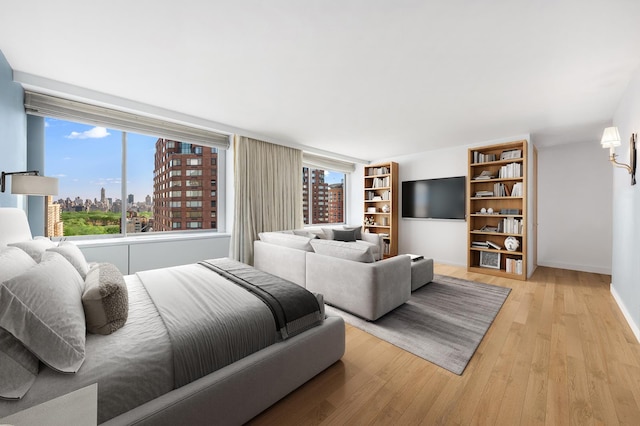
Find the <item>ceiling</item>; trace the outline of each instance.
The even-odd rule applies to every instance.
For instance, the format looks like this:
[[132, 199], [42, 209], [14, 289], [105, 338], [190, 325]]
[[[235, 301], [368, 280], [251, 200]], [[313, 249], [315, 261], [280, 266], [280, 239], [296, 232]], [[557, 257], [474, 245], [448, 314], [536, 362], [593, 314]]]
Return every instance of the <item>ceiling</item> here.
[[0, 5], [0, 48], [14, 71], [221, 123], [221, 129], [235, 128], [270, 141], [302, 145], [361, 159], [376, 159], [530, 133], [537, 144], [598, 141], [603, 127], [610, 122], [633, 73], [640, 67], [640, 0], [520, 0], [382, 1], [378, 0], [164, 1], [9, 0]]

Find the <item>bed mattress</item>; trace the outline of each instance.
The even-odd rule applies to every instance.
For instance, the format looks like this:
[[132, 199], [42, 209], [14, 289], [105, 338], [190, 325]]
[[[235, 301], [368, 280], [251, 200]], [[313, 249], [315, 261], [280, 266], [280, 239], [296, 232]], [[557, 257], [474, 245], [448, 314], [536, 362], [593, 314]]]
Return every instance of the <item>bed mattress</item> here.
[[173, 363], [170, 339], [162, 320], [156, 308], [143, 285], [136, 275], [125, 276], [128, 289], [130, 308], [127, 323], [118, 331], [109, 335], [100, 335], [88, 334], [86, 344], [86, 359], [77, 374], [61, 374], [41, 365], [38, 378], [24, 397], [18, 401], [0, 400], [0, 418], [68, 393], [94, 383], [98, 383], [98, 421], [102, 422], [140, 405], [174, 389]]

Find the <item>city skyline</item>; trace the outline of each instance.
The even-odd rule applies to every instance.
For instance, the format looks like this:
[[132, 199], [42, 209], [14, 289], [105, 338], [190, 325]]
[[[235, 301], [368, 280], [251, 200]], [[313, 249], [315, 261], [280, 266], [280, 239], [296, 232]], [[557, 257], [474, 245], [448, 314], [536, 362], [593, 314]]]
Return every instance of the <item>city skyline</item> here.
[[[122, 200], [121, 179], [122, 150], [121, 145], [122, 131], [47, 117], [45, 121], [45, 175], [59, 179], [59, 194], [54, 198], [75, 200], [78, 196], [83, 199], [100, 200], [101, 188], [105, 188], [106, 198]], [[159, 137], [127, 132], [127, 186], [125, 198], [133, 193], [135, 203], [143, 201], [147, 195], [153, 196], [153, 179], [155, 144]], [[324, 181], [330, 184], [343, 182], [344, 173], [327, 172]]]

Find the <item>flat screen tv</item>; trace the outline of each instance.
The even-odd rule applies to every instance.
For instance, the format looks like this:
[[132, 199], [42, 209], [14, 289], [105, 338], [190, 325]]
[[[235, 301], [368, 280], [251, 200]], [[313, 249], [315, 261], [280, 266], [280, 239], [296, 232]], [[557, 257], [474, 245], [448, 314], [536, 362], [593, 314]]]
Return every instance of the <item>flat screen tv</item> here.
[[466, 185], [466, 176], [433, 179], [428, 179], [402, 182], [402, 218], [455, 219], [460, 219], [464, 220], [466, 217], [466, 205], [465, 201]]

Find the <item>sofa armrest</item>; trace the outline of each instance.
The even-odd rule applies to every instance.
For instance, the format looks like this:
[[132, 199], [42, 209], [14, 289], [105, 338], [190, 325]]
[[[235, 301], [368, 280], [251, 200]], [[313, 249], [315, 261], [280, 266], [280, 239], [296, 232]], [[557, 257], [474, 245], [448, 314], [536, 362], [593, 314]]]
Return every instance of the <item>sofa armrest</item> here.
[[305, 288], [306, 270], [306, 251], [256, 240], [254, 243], [254, 267], [260, 270], [293, 282]]
[[361, 235], [361, 239], [364, 241], [374, 244], [379, 245], [381, 239], [379, 235], [375, 233], [367, 232], [362, 232]]
[[306, 287], [310, 291], [323, 294], [324, 298], [327, 303], [355, 314], [369, 320], [374, 320], [409, 300], [411, 292], [411, 262], [409, 256], [403, 255], [397, 256], [373, 263], [362, 263], [314, 253], [307, 253]]
[[378, 257], [376, 260], [380, 260], [383, 258], [384, 248], [384, 243], [383, 239], [379, 234], [368, 232], [361, 232], [361, 240], [374, 244], [379, 248]]

